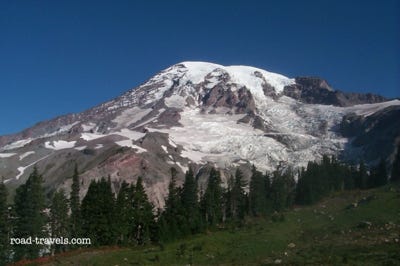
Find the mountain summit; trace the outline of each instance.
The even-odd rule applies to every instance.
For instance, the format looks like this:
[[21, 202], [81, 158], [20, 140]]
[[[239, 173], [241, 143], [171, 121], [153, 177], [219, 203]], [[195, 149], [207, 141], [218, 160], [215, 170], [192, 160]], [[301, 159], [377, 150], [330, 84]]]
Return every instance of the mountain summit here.
[[278, 167], [303, 167], [310, 161], [319, 159], [324, 155], [335, 155], [342, 159], [357, 162], [361, 159], [373, 164], [381, 158], [389, 158], [395, 151], [395, 142], [400, 136], [400, 100], [389, 101], [379, 95], [348, 93], [334, 90], [324, 79], [313, 77], [302, 77], [290, 78], [260, 69], [246, 66], [225, 66], [203, 62], [183, 62], [165, 69], [140, 86], [129, 91], [117, 98], [81, 113], [62, 116], [49, 121], [42, 122], [17, 134], [0, 137], [0, 175], [4, 176], [8, 185], [17, 186], [25, 181], [33, 165], [37, 165], [44, 175], [47, 188], [52, 190], [60, 186], [69, 187], [73, 166], [77, 161], [83, 180], [83, 196], [91, 179], [109, 175], [116, 188], [122, 180], [134, 181], [139, 176], [143, 176], [152, 201], [162, 207], [169, 180], [169, 167], [175, 167], [182, 173], [192, 166], [200, 177], [204, 165], [212, 163], [229, 175], [229, 169], [238, 166], [247, 167], [254, 165], [260, 169], [270, 171]]

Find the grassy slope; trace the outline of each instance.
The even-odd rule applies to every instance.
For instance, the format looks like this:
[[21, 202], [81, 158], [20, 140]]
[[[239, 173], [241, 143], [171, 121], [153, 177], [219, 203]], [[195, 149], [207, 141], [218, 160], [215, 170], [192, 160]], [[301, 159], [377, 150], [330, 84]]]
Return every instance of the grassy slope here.
[[[281, 222], [273, 222], [269, 220], [259, 219], [248, 221], [247, 225], [240, 229], [227, 229], [193, 237], [161, 246], [153, 246], [128, 249], [82, 251], [78, 253], [57, 257], [47, 265], [189, 265], [269, 265], [281, 260], [281, 264], [300, 265], [400, 265], [400, 193], [395, 191], [400, 188], [385, 187], [373, 190], [337, 193], [313, 206], [295, 208], [285, 213], [285, 220]], [[346, 208], [350, 204], [370, 195], [375, 195], [374, 199], [366, 203], [360, 204], [355, 208]]]

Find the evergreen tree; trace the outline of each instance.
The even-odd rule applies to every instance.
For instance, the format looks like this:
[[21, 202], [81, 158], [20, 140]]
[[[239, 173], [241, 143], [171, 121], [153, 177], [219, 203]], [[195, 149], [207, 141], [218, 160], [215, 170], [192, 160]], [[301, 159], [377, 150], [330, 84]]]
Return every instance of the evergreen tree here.
[[387, 179], [386, 163], [385, 163], [384, 159], [381, 159], [378, 165], [374, 168], [373, 169], [370, 178], [370, 183], [369, 181], [370, 187], [377, 187], [382, 186], [386, 184], [388, 180]]
[[185, 173], [185, 178], [182, 190], [181, 199], [183, 210], [183, 214], [185, 218], [186, 226], [191, 234], [198, 233], [201, 229], [201, 221], [199, 205], [198, 200], [198, 196], [197, 183], [195, 179], [194, 174], [191, 168]]
[[280, 171], [276, 170], [273, 175], [273, 180], [271, 186], [271, 196], [273, 204], [274, 211], [281, 211], [289, 207], [294, 203], [295, 195], [295, 183], [292, 171], [289, 169], [283, 173]]
[[93, 180], [90, 185], [87, 193], [82, 202], [81, 212], [83, 221], [82, 225], [84, 234], [87, 237], [91, 238], [92, 244], [97, 246], [102, 245], [110, 245], [115, 244], [117, 232], [116, 232], [115, 204], [114, 195], [111, 189], [111, 183], [109, 179], [102, 178], [99, 182]]
[[246, 194], [244, 189], [247, 185], [244, 179], [243, 174], [240, 170], [241, 169], [237, 168], [231, 192], [231, 204], [230, 208], [232, 217], [234, 220], [238, 220], [240, 221], [244, 219], [246, 212]]
[[10, 256], [11, 252], [10, 247], [10, 226], [9, 213], [7, 204], [7, 200], [8, 192], [6, 186], [5, 186], [3, 178], [2, 179], [0, 183], [0, 266], [6, 265], [10, 260]]
[[233, 217], [233, 213], [234, 205], [232, 195], [234, 183], [234, 177], [232, 176], [229, 177], [227, 181], [227, 190], [226, 188], [223, 196], [224, 204], [225, 208], [224, 209], [224, 220], [228, 220], [229, 221], [234, 219]]
[[249, 197], [250, 212], [253, 216], [257, 216], [264, 215], [267, 213], [268, 204], [267, 199], [267, 193], [266, 188], [267, 190], [266, 180], [262, 173], [256, 170], [255, 166], [253, 166], [252, 169], [252, 175], [250, 180]]
[[189, 226], [185, 223], [185, 219], [183, 211], [183, 205], [181, 201], [181, 193], [180, 189], [176, 186], [176, 176], [177, 172], [175, 168], [171, 167], [171, 179], [168, 188], [168, 195], [165, 201], [165, 208], [161, 218], [162, 220], [161, 227], [162, 233], [161, 239], [166, 240], [170, 240], [179, 238], [188, 233], [189, 233]]
[[213, 167], [210, 172], [207, 186], [206, 190], [202, 196], [201, 203], [200, 201], [201, 207], [202, 216], [206, 225], [211, 227], [215, 226], [222, 221], [223, 215], [222, 209], [223, 205], [223, 191], [221, 186], [221, 182], [220, 173]]
[[155, 224], [154, 220], [153, 207], [149, 201], [146, 193], [144, 189], [143, 182], [141, 177], [139, 177], [136, 184], [134, 188], [133, 199], [133, 219], [134, 223], [133, 230], [133, 236], [137, 244], [142, 245], [150, 242], [155, 236], [151, 233], [155, 231], [154, 230]]
[[369, 178], [367, 170], [365, 165], [363, 161], [361, 161], [359, 165], [358, 172], [355, 179], [355, 186], [358, 188], [362, 189], [366, 189], [368, 186], [368, 180]]
[[[14, 237], [27, 239], [31, 237], [33, 239], [37, 237], [41, 238], [47, 235], [45, 230], [46, 220], [46, 215], [44, 214], [45, 204], [45, 200], [44, 191], [42, 187], [42, 177], [35, 166], [26, 183], [17, 188], [14, 200], [15, 208], [15, 220]], [[24, 258], [29, 259], [33, 259], [39, 257], [41, 251], [44, 247], [33, 243], [32, 245], [18, 245], [14, 246], [14, 259], [19, 260]]]
[[81, 216], [80, 201], [79, 194], [80, 190], [79, 177], [78, 168], [77, 164], [75, 164], [74, 173], [73, 173], [71, 190], [70, 197], [70, 212], [71, 210], [70, 219], [70, 237], [74, 238], [77, 237], [81, 237], [81, 229], [82, 221]]
[[117, 221], [117, 225], [116, 229], [118, 237], [118, 244], [126, 245], [132, 242], [131, 229], [133, 226], [133, 196], [134, 186], [130, 186], [124, 180], [117, 195], [116, 206], [116, 217], [118, 217]]
[[[63, 237], [64, 238], [68, 237], [69, 228], [68, 209], [68, 201], [65, 195], [63, 190], [58, 190], [60, 191], [55, 192], [53, 196], [50, 208], [50, 217], [51, 237], [55, 238], [59, 238]], [[66, 246], [64, 245], [55, 244], [52, 248], [52, 254], [62, 252], [66, 250]]]
[[397, 148], [397, 152], [394, 160], [392, 165], [391, 176], [391, 182], [395, 182], [400, 181], [400, 143]]

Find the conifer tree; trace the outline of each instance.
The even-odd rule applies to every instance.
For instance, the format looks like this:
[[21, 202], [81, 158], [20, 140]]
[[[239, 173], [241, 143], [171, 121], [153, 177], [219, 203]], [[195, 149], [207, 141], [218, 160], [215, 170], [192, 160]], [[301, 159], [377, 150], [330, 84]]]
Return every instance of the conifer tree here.
[[188, 233], [189, 228], [185, 222], [185, 218], [184, 216], [180, 190], [176, 184], [176, 177], [177, 173], [176, 169], [172, 167], [170, 170], [171, 172], [171, 179], [168, 188], [168, 195], [165, 201], [165, 207], [164, 211], [162, 215], [162, 234], [161, 238], [164, 240], [170, 240], [179, 238]]
[[74, 238], [75, 237], [80, 237], [81, 231], [82, 220], [81, 219], [81, 210], [79, 193], [80, 191], [79, 177], [78, 168], [77, 164], [75, 164], [74, 171], [72, 179], [72, 183], [70, 197], [70, 212], [71, 210], [70, 219], [70, 237]]
[[110, 180], [103, 178], [98, 182], [93, 180], [90, 185], [87, 193], [82, 202], [82, 207], [83, 235], [92, 239], [92, 245], [110, 245], [115, 244], [117, 232], [116, 233], [115, 214], [115, 203], [114, 194], [112, 193]]
[[285, 185], [285, 180], [284, 175], [282, 175], [277, 169], [273, 174], [273, 178], [271, 186], [271, 194], [273, 205], [274, 210], [276, 211], [280, 211], [286, 208], [287, 203], [286, 205], [287, 191]]
[[153, 206], [149, 201], [143, 185], [142, 177], [138, 177], [134, 190], [133, 199], [133, 218], [134, 222], [133, 231], [133, 236], [137, 244], [142, 245], [150, 242], [154, 236], [153, 234], [152, 236], [153, 228], [155, 225], [154, 221]]
[[0, 181], [0, 266], [6, 265], [10, 260], [11, 251], [10, 248], [10, 224], [9, 213], [7, 204], [7, 200], [8, 192], [6, 187], [3, 178]]
[[209, 173], [209, 178], [206, 190], [203, 195], [201, 200], [201, 204], [202, 216], [204, 220], [205, 224], [212, 227], [215, 226], [222, 221], [223, 214], [222, 210], [223, 204], [223, 191], [221, 185], [221, 181], [220, 174], [215, 168], [211, 168], [210, 175]]
[[181, 199], [183, 210], [183, 214], [185, 218], [186, 226], [191, 234], [198, 233], [201, 229], [201, 220], [198, 200], [198, 196], [197, 183], [195, 179], [194, 174], [191, 168], [185, 173], [185, 178], [182, 190]]
[[234, 177], [232, 176], [230, 176], [227, 181], [227, 188], [226, 188], [223, 196], [224, 202], [224, 207], [225, 205], [224, 212], [224, 220], [229, 220], [227, 221], [233, 220], [233, 211], [234, 205], [232, 197], [233, 188], [234, 184]]
[[237, 168], [232, 188], [231, 195], [231, 205], [230, 210], [231, 208], [232, 218], [235, 220], [243, 220], [245, 215], [246, 209], [246, 195], [245, 190], [244, 190], [247, 184], [246, 183], [244, 179], [243, 174], [240, 170], [241, 169]]
[[125, 245], [131, 243], [132, 239], [131, 238], [131, 233], [134, 221], [133, 220], [133, 194], [134, 186], [129, 186], [129, 184], [123, 181], [117, 196], [116, 205], [116, 217], [118, 217], [117, 221], [117, 225], [116, 229], [118, 238], [118, 244]]
[[250, 180], [249, 197], [250, 213], [254, 216], [256, 216], [265, 215], [267, 211], [267, 204], [268, 206], [267, 200], [266, 181], [262, 173], [258, 172], [254, 165], [252, 168], [252, 175]]
[[366, 189], [368, 186], [368, 180], [369, 178], [365, 164], [362, 160], [359, 165], [358, 172], [358, 173], [355, 180], [355, 186], [361, 189]]
[[397, 152], [394, 160], [392, 165], [391, 176], [391, 182], [396, 182], [400, 181], [400, 143], [397, 148]]
[[[64, 190], [59, 190], [54, 193], [51, 204], [50, 209], [50, 216], [51, 238], [67, 238], [69, 230], [68, 207], [68, 201], [64, 193]], [[52, 248], [52, 254], [62, 252], [66, 250], [66, 246], [62, 244], [55, 244]]]
[[370, 176], [370, 187], [377, 187], [385, 185], [387, 182], [387, 177], [386, 164], [384, 159], [381, 159], [378, 165], [375, 168], [374, 167]]
[[[45, 229], [46, 221], [46, 215], [44, 214], [45, 204], [45, 200], [44, 191], [42, 185], [42, 177], [35, 166], [26, 183], [17, 188], [14, 200], [15, 208], [15, 220], [14, 237], [28, 239], [28, 238], [45, 237], [47, 234]], [[24, 258], [29, 259], [37, 258], [44, 247], [36, 244], [30, 245], [14, 245], [14, 259], [19, 260]]]

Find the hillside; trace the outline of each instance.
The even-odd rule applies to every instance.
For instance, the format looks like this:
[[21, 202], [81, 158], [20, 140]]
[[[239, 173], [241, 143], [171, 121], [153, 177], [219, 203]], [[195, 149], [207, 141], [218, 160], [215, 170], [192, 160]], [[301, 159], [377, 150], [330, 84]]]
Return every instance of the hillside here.
[[361, 191], [357, 190], [335, 193], [313, 206], [303, 207], [298, 206], [284, 213], [284, 218], [274, 220], [261, 218], [248, 220], [242, 228], [224, 228], [171, 243], [158, 246], [147, 246], [139, 248], [108, 248], [92, 250], [82, 250], [60, 255], [50, 259], [37, 265], [192, 265], [268, 265], [272, 264], [299, 265], [398, 265], [400, 261], [399, 249], [400, 245], [400, 187], [391, 185], [376, 189]]

